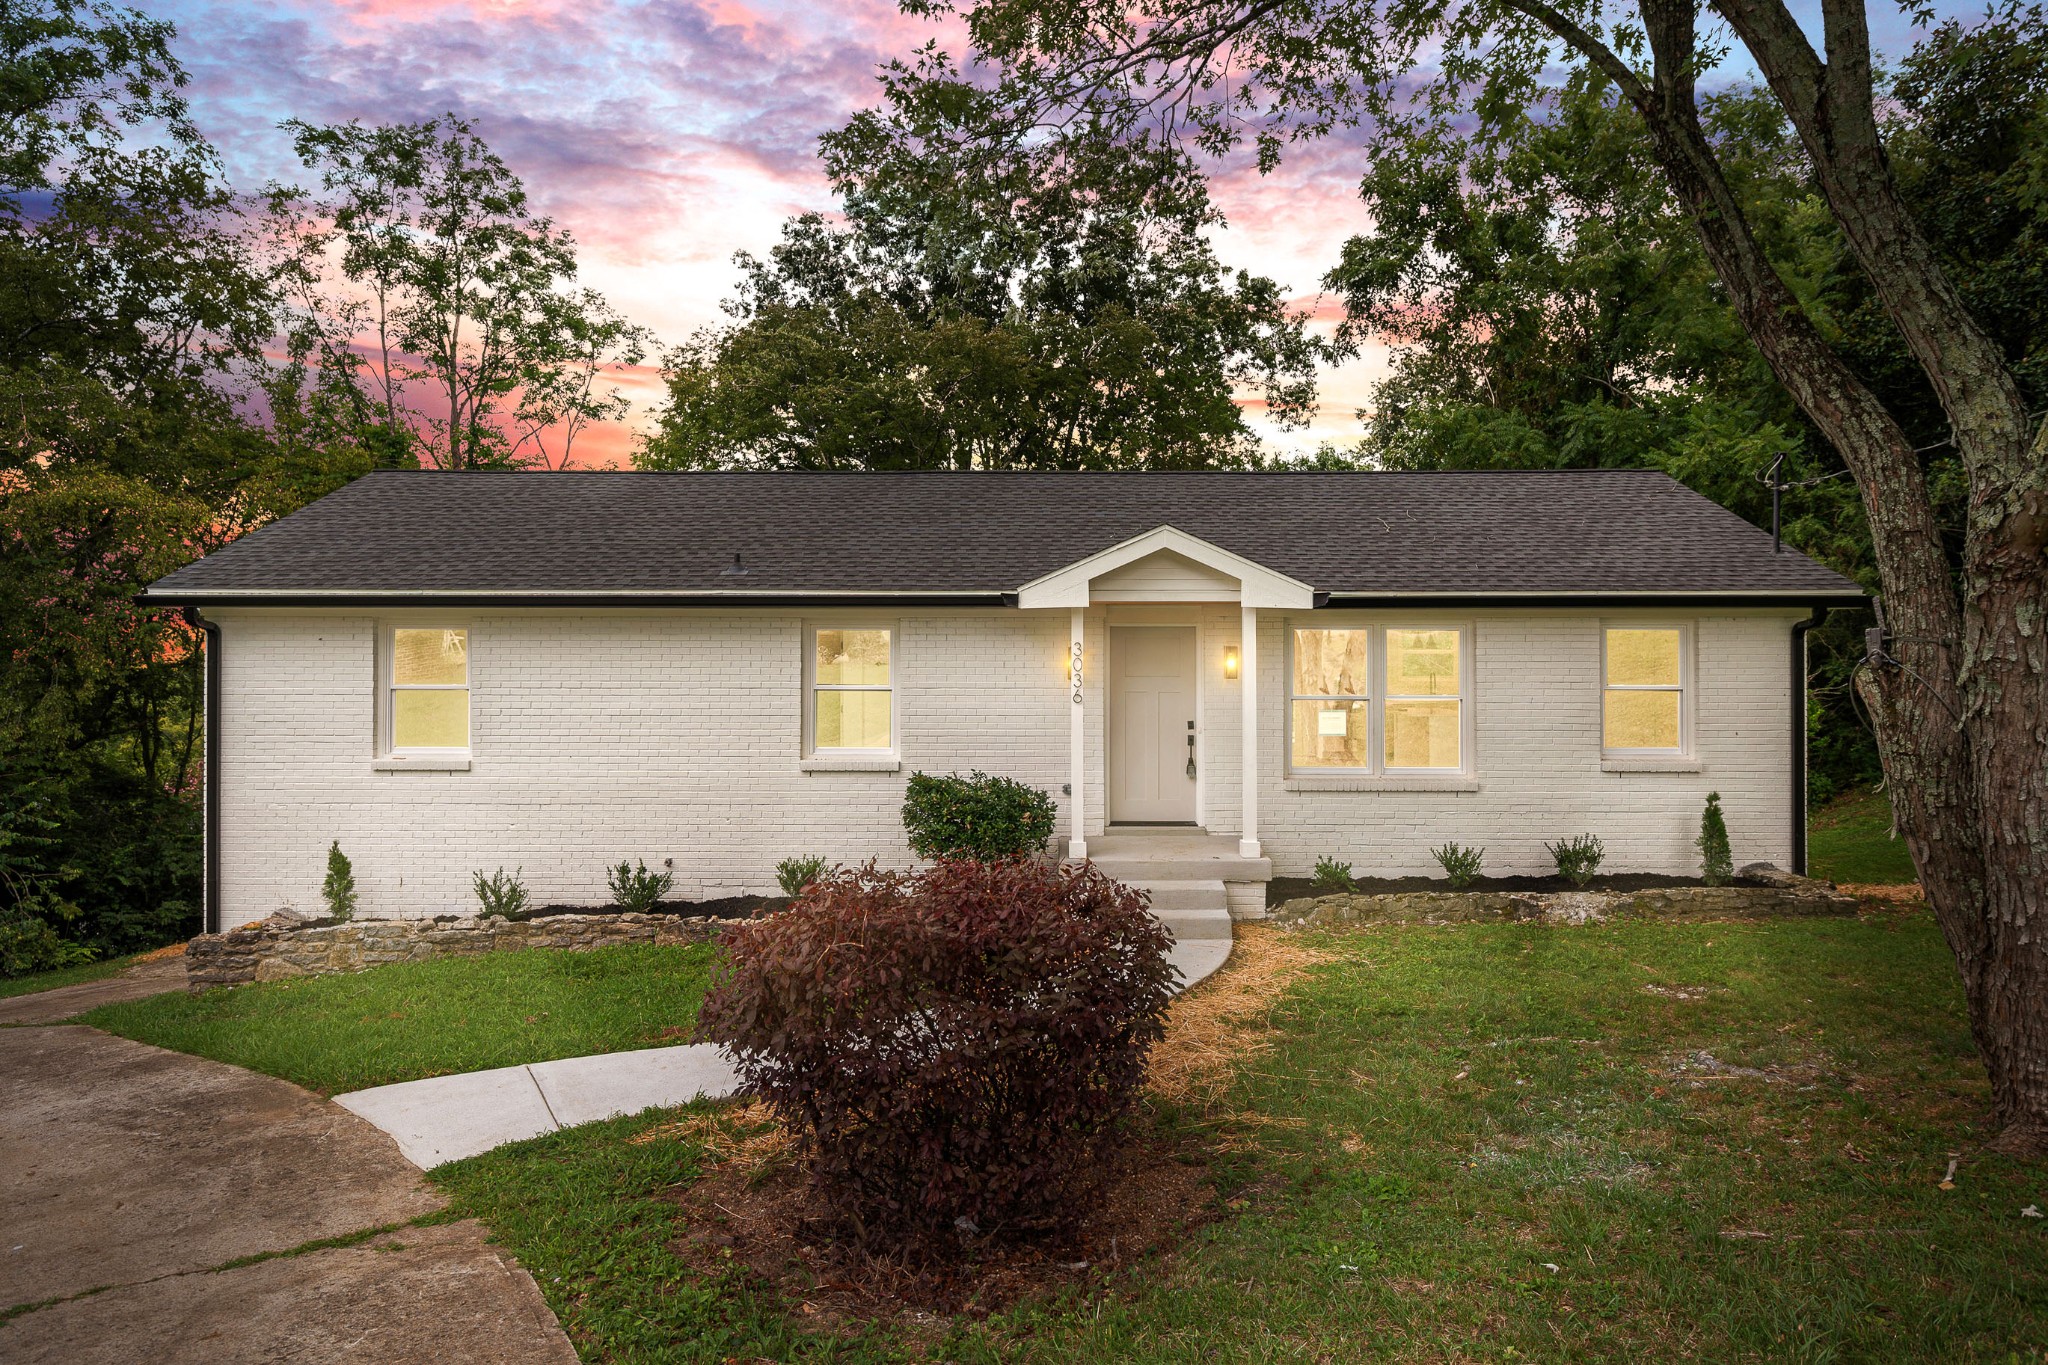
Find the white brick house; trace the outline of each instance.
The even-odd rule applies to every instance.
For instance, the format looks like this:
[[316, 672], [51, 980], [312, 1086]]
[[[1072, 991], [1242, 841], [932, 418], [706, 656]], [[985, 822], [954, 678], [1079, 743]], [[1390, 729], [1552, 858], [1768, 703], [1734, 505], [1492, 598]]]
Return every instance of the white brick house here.
[[1803, 862], [1801, 636], [1819, 608], [1861, 603], [1858, 589], [1659, 474], [377, 474], [152, 585], [146, 599], [183, 606], [210, 634], [208, 927], [234, 927], [287, 904], [315, 908], [329, 842], [351, 854], [366, 916], [423, 916], [471, 910], [472, 871], [519, 867], [538, 902], [600, 903], [607, 864], [672, 861], [680, 897], [773, 891], [775, 862], [792, 854], [909, 863], [898, 815], [907, 774], [983, 768], [1054, 793], [1071, 854], [1127, 863], [1142, 849], [1228, 882], [1233, 910], [1255, 910], [1268, 875], [1303, 875], [1326, 853], [1371, 876], [1434, 872], [1429, 849], [1448, 840], [1485, 847], [1489, 873], [1547, 872], [1545, 841], [1590, 830], [1607, 844], [1607, 870], [1691, 873], [1704, 794], [1721, 792], [1738, 861]]

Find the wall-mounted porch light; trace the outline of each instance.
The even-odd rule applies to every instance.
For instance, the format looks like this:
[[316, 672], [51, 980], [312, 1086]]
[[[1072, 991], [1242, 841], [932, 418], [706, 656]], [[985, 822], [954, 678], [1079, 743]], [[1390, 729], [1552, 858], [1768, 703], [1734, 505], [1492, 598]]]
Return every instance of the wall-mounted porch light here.
[[1235, 645], [1230, 645], [1225, 647], [1224, 656], [1224, 671], [1226, 679], [1235, 680], [1239, 674], [1239, 648]]

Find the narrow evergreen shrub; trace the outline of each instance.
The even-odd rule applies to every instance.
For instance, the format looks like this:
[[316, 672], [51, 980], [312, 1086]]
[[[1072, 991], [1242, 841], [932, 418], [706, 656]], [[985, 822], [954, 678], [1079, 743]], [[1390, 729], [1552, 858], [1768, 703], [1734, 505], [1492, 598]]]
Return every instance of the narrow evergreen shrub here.
[[650, 872], [643, 860], [636, 860], [637, 866], [623, 862], [608, 872], [607, 880], [614, 904], [634, 913], [648, 913], [669, 893], [674, 883], [674, 871]]
[[1148, 912], [1144, 895], [1095, 871], [1012, 858], [996, 862], [948, 860], [915, 875], [865, 868], [828, 873], [789, 911], [728, 928], [720, 972], [698, 1015], [699, 1036], [728, 1048], [745, 1090], [768, 1104], [793, 1136], [817, 1190], [845, 1233], [865, 1246], [927, 1256], [957, 1252], [963, 1237], [1056, 1227], [1080, 1216], [1095, 1188], [1096, 1150], [1136, 1099], [1171, 996], [1170, 934]]
[[1312, 875], [1312, 882], [1317, 888], [1332, 893], [1353, 891], [1355, 887], [1352, 864], [1321, 855], [1316, 861]]
[[1731, 847], [1718, 793], [1714, 791], [1707, 796], [1701, 822], [1701, 830], [1697, 843], [1702, 859], [1702, 877], [1708, 886], [1724, 885], [1732, 879], [1734, 871]]
[[1467, 847], [1448, 841], [1443, 847], [1433, 849], [1432, 854], [1442, 867], [1452, 890], [1460, 890], [1477, 880], [1481, 873], [1485, 849]]
[[912, 852], [927, 860], [964, 859], [988, 861], [1025, 857], [1046, 848], [1054, 829], [1057, 809], [1051, 797], [1040, 789], [975, 770], [966, 776], [913, 773], [908, 782], [901, 816]]
[[1554, 858], [1559, 874], [1579, 888], [1583, 888], [1590, 883], [1604, 858], [1604, 847], [1598, 837], [1589, 833], [1545, 846]]
[[778, 863], [776, 873], [779, 886], [786, 896], [793, 898], [800, 896], [807, 887], [821, 878], [828, 869], [828, 861], [818, 854], [786, 858]]
[[357, 893], [351, 862], [340, 849], [337, 840], [332, 843], [327, 858], [327, 868], [321, 892], [329, 917], [339, 922], [351, 920], [357, 907]]
[[523, 883], [523, 867], [508, 875], [501, 867], [490, 875], [478, 870], [473, 873], [473, 887], [483, 916], [517, 917], [528, 908], [530, 897]]

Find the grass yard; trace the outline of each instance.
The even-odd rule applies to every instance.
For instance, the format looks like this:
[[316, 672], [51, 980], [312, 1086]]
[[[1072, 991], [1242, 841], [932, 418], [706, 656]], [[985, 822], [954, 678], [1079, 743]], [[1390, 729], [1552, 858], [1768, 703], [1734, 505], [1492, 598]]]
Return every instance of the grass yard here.
[[130, 956], [114, 958], [71, 966], [14, 978], [0, 978], [0, 1000], [100, 979], [117, 974], [135, 960]]
[[1288, 947], [1317, 951], [1233, 1034], [1206, 1033], [1208, 1053], [1230, 1059], [1211, 1100], [1155, 1103], [1146, 1122], [1203, 1138], [1220, 1215], [1170, 1253], [1064, 1294], [990, 1315], [875, 1327], [831, 1316], [832, 1283], [784, 1299], [744, 1270], [698, 1271], [676, 1250], [690, 1231], [679, 1200], [715, 1159], [702, 1124], [659, 1113], [576, 1129], [437, 1169], [434, 1180], [518, 1254], [589, 1361], [1328, 1362], [1392, 1360], [2037, 1362], [2048, 1352], [2048, 1224], [2020, 1211], [2048, 1204], [2048, 1170], [1966, 1159], [1951, 1190], [1938, 1189], [1950, 1155], [1981, 1143], [1987, 1088], [1972, 1053], [1951, 961], [1924, 911], [1850, 919], [1668, 925], [1395, 927], [1323, 934], [1241, 931], [1239, 961], [1174, 1008], [1201, 1011]]
[[683, 946], [623, 945], [582, 952], [522, 951], [386, 966], [356, 974], [303, 978], [192, 995], [172, 994], [103, 1007], [81, 1017], [80, 1021], [141, 1042], [220, 1060], [278, 1076], [325, 1095], [431, 1076], [684, 1041], [707, 985], [713, 950], [700, 944]]
[[1855, 885], [1917, 883], [1918, 877], [1903, 839], [1890, 838], [1892, 815], [1888, 797], [1882, 792], [1858, 787], [1814, 813], [1809, 823], [1808, 848], [1809, 870], [1814, 877]]

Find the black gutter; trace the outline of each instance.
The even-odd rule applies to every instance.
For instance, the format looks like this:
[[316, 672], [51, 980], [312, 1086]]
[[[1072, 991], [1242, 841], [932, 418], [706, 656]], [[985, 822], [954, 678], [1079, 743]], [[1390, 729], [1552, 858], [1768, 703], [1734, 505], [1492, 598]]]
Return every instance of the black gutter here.
[[1014, 605], [1015, 593], [992, 592], [964, 594], [807, 594], [709, 595], [605, 593], [584, 595], [445, 593], [304, 593], [245, 594], [200, 592], [142, 593], [135, 600], [144, 606], [226, 607], [448, 608], [640, 608], [861, 607], [874, 608]]
[[1824, 622], [1830, 610], [1825, 606], [1816, 606], [1809, 619], [1794, 624], [1790, 634], [1791, 693], [1793, 700], [1790, 731], [1791, 769], [1791, 872], [1801, 876], [1807, 875], [1807, 805], [1808, 759], [1807, 751], [1808, 667], [1806, 644], [1807, 633]]
[[203, 817], [202, 894], [202, 932], [220, 933], [220, 824], [219, 815], [221, 687], [220, 626], [205, 620], [194, 606], [182, 608], [183, 619], [205, 636], [204, 667], [202, 811]]

